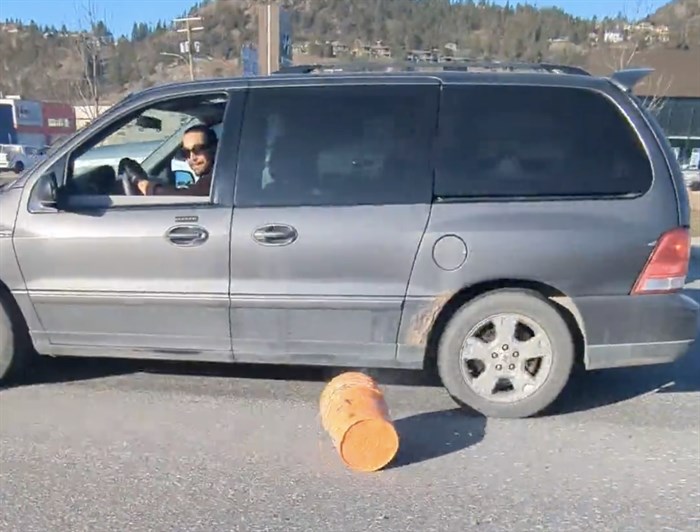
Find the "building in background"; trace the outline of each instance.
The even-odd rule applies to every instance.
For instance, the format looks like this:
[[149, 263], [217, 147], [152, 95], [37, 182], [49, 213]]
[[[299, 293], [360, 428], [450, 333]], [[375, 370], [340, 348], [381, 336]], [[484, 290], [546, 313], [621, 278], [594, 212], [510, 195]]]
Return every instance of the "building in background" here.
[[291, 11], [276, 4], [258, 5], [258, 32], [257, 47], [251, 43], [244, 44], [241, 51], [241, 59], [244, 76], [269, 75], [283, 67], [293, 66], [293, 40], [291, 16]]
[[44, 133], [46, 136], [46, 144], [50, 145], [63, 137], [71, 134], [76, 131], [75, 111], [72, 105], [58, 102], [42, 102], [42, 106], [44, 123]]
[[[615, 55], [613, 50], [597, 49], [588, 58], [588, 70], [595, 75], [611, 75], [611, 67], [624, 68], [647, 67], [655, 71], [636, 86], [634, 92], [640, 100], [654, 112], [669, 141], [684, 172], [687, 182], [700, 182], [700, 71], [697, 67], [700, 63], [700, 49], [694, 48], [689, 50], [665, 48], [651, 48], [631, 52], [617, 51], [625, 55]], [[621, 57], [628, 61], [620, 61]]]
[[0, 142], [42, 148], [51, 144], [63, 136], [71, 134], [75, 131], [75, 114], [71, 105], [54, 102], [44, 102], [25, 99], [20, 96], [14, 96], [0, 99]]
[[73, 107], [76, 125], [75, 123], [76, 130], [79, 130], [89, 124], [93, 119], [107, 111], [112, 105], [100, 105], [96, 111], [94, 105], [79, 105]]
[[[700, 171], [700, 87], [697, 96], [674, 96], [665, 98], [657, 116], [660, 124], [664, 130], [684, 171], [696, 173]], [[696, 175], [696, 180], [700, 179], [700, 175]]]
[[24, 99], [19, 96], [11, 96], [0, 100], [0, 105], [11, 108], [14, 132], [14, 140], [16, 144], [38, 147], [42, 147], [46, 145], [44, 129], [42, 102]]

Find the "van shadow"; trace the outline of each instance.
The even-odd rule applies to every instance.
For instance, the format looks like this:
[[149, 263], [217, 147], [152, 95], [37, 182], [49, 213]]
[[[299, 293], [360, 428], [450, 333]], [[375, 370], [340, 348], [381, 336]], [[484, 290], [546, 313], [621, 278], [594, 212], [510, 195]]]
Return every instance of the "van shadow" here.
[[665, 364], [632, 368], [618, 368], [577, 374], [573, 376], [562, 394], [546, 415], [562, 415], [593, 410], [598, 408], [610, 406], [649, 394], [690, 393], [700, 391], [700, 367], [697, 349], [685, 358], [669, 365]]
[[0, 390], [14, 388], [27, 387], [37, 385], [56, 384], [95, 380], [124, 375], [134, 374], [143, 371], [148, 362], [131, 360], [72, 357], [63, 357], [55, 358], [33, 355], [28, 367], [20, 376], [13, 376], [12, 380], [0, 382]]
[[26, 373], [18, 379], [0, 385], [0, 390], [4, 388], [76, 382], [139, 374], [154, 375], [204, 377], [258, 380], [313, 382], [326, 382], [343, 372], [352, 371], [360, 371], [371, 376], [381, 385], [399, 385], [415, 387], [440, 387], [440, 383], [436, 375], [428, 371], [415, 370], [317, 366], [234, 363], [220, 363], [197, 361], [182, 361], [108, 358], [100, 357], [61, 357], [57, 358], [34, 356]]
[[547, 413], [552, 416], [592, 410], [621, 403], [641, 396], [655, 394], [679, 394], [700, 392], [700, 336], [685, 355], [673, 363], [624, 368], [607, 369], [589, 372], [578, 372], [573, 375], [559, 398]]
[[396, 459], [385, 469], [395, 469], [427, 461], [458, 452], [478, 443], [483, 439], [485, 434], [486, 420], [483, 416], [470, 415], [458, 408], [418, 414], [396, 420], [394, 424], [399, 436], [399, 449]]

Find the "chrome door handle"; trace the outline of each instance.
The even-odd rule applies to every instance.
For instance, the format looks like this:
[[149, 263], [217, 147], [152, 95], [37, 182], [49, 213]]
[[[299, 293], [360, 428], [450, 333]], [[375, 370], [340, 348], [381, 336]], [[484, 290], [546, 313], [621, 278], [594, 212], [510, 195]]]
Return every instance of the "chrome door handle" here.
[[276, 245], [278, 246], [291, 244], [297, 239], [298, 233], [294, 227], [284, 224], [268, 224], [256, 229], [253, 234], [253, 238], [258, 242], [264, 245]]
[[168, 240], [175, 245], [185, 247], [200, 245], [208, 239], [209, 234], [204, 227], [188, 225], [178, 225], [170, 228], [165, 235]]

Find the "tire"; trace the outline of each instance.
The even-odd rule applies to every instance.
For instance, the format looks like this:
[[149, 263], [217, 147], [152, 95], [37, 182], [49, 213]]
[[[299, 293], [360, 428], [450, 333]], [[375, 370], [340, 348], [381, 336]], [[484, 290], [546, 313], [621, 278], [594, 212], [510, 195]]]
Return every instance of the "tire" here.
[[23, 320], [18, 316], [18, 310], [13, 309], [6, 299], [0, 294], [0, 384], [5, 384], [19, 379], [23, 376], [29, 361], [31, 349], [27, 331], [22, 329]]
[[14, 167], [14, 171], [16, 174], [20, 174], [23, 170], [24, 171], [25, 166], [23, 162], [19, 161], [21, 162], [17, 162]]
[[[551, 303], [536, 292], [522, 290], [504, 289], [482, 295], [462, 306], [452, 317], [440, 338], [437, 356], [438, 373], [446, 390], [459, 405], [488, 417], [501, 418], [526, 418], [541, 413], [557, 399], [569, 380], [575, 362], [575, 342], [565, 320]], [[516, 336], [526, 341], [520, 342], [516, 339], [510, 344], [502, 338], [512, 338], [510, 330], [517, 331]], [[467, 360], [463, 361], [462, 347], [470, 336], [469, 346], [465, 350]], [[513, 390], [507, 391], [494, 393], [500, 384]], [[487, 331], [479, 339], [476, 334], [478, 330]], [[531, 336], [535, 343], [527, 343], [527, 336]], [[539, 364], [539, 373], [530, 371]], [[538, 331], [539, 336], [534, 336], [532, 331]], [[499, 329], [494, 323], [501, 323]]]

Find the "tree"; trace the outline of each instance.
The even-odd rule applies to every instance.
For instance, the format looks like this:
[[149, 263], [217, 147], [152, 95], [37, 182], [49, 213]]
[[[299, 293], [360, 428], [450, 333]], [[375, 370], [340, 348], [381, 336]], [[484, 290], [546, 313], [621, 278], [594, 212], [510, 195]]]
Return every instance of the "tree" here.
[[104, 21], [98, 17], [96, 8], [92, 0], [86, 0], [79, 9], [83, 12], [80, 18], [80, 30], [74, 37], [74, 52], [80, 62], [81, 68], [81, 74], [79, 78], [74, 80], [72, 84], [72, 89], [78, 104], [86, 109], [91, 120], [97, 117], [100, 113], [100, 101], [102, 94], [102, 83], [104, 76], [104, 61], [102, 55], [104, 45], [112, 42], [113, 38]]

